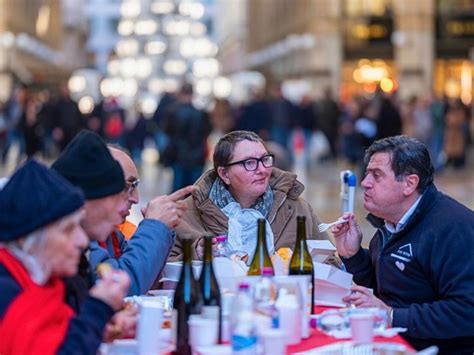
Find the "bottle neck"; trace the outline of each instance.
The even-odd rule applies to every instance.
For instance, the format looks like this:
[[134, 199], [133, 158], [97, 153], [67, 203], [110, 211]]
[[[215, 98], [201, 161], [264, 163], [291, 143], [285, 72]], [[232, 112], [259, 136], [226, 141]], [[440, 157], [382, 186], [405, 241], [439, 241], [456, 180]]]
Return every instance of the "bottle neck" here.
[[211, 268], [212, 266], [213, 255], [212, 246], [212, 238], [205, 238], [204, 243], [204, 258], [203, 256], [204, 265], [210, 265]]
[[305, 220], [303, 219], [298, 219], [297, 222], [297, 236], [295, 248], [295, 253], [303, 250], [303, 251], [307, 249], [306, 244], [306, 231]]
[[192, 268], [192, 259], [191, 246], [192, 242], [190, 239], [187, 239], [183, 240], [183, 268]]
[[259, 249], [262, 248], [263, 248], [264, 252], [268, 253], [266, 241], [266, 237], [265, 222], [258, 221], [258, 230], [257, 235], [258, 233], [258, 238], [257, 245]]

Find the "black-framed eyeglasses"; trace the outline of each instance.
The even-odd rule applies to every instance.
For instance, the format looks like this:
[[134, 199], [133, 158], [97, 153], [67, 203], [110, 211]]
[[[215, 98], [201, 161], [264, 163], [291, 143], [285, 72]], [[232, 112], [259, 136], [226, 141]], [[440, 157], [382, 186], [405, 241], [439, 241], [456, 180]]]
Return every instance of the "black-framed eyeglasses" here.
[[273, 166], [274, 162], [274, 155], [270, 154], [266, 155], [265, 155], [260, 158], [250, 158], [234, 162], [232, 162], [226, 165], [226, 167], [230, 167], [229, 166], [241, 164], [247, 171], [254, 171], [258, 169], [259, 162], [263, 163], [262, 164], [265, 168], [269, 168]]
[[133, 192], [138, 186], [140, 182], [140, 179], [135, 179], [137, 180], [130, 181], [126, 181], [125, 184], [125, 191], [129, 194], [133, 193]]

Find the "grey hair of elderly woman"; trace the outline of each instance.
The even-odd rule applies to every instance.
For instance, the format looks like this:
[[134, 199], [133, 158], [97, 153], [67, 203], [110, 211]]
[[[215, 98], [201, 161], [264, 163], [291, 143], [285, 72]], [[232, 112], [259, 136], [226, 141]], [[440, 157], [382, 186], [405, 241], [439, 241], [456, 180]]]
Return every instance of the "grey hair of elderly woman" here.
[[48, 265], [47, 261], [40, 257], [41, 253], [35, 251], [40, 251], [47, 247], [47, 243], [45, 237], [45, 228], [39, 228], [39, 229], [30, 233], [26, 236], [24, 238], [16, 239], [12, 241], [2, 243], [2, 245], [14, 255], [17, 259], [21, 261], [23, 265], [27, 270], [34, 282], [40, 285], [45, 284], [50, 277], [51, 269]]
[[239, 142], [246, 140], [256, 142], [260, 142], [266, 148], [264, 141], [255, 133], [250, 131], [233, 131], [223, 136], [218, 142], [215, 147], [213, 158], [213, 165], [216, 172], [218, 167], [224, 167], [232, 161], [233, 155], [235, 147]]
[[[46, 283], [50, 277], [53, 271], [51, 265], [50, 260], [46, 255], [46, 251], [51, 246], [47, 234], [47, 226], [43, 226], [20, 238], [0, 243], [4, 247], [12, 253], [17, 259], [21, 261], [23, 265], [27, 270], [33, 281], [39, 285], [42, 285]], [[63, 218], [51, 223], [60, 230], [65, 228], [69, 218], [65, 216]], [[79, 210], [68, 215], [75, 219], [81, 219], [81, 211]]]

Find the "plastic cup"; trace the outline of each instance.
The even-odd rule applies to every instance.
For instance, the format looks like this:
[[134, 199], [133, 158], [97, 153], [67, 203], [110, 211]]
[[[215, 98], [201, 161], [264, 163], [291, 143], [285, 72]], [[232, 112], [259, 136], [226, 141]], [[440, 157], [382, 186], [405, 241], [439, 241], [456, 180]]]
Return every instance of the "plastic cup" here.
[[352, 338], [353, 341], [359, 343], [371, 343], [373, 339], [373, 335], [374, 317], [373, 313], [368, 313], [370, 312], [364, 313], [363, 312], [359, 313], [350, 315], [350, 322]]
[[212, 345], [217, 344], [218, 340], [218, 321], [214, 319], [203, 318], [199, 316], [191, 316], [188, 321], [189, 331], [189, 341], [194, 354], [198, 347], [204, 346], [208, 346]]
[[138, 323], [137, 337], [138, 341], [138, 354], [154, 354], [159, 353], [161, 346], [160, 336], [162, 319], [163, 317], [163, 311], [158, 303], [150, 301], [142, 301], [140, 309], [140, 315]]
[[270, 328], [262, 331], [259, 333], [261, 343], [263, 347], [264, 354], [281, 355], [286, 354], [286, 338], [285, 333], [282, 329], [276, 328]]

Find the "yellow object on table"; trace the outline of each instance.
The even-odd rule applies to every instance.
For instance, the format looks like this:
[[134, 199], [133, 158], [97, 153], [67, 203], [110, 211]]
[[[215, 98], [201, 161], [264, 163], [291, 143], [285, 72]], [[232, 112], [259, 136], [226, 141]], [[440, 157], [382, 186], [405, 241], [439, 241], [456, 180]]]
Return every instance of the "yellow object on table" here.
[[286, 247], [282, 247], [276, 251], [276, 255], [278, 255], [281, 259], [283, 261], [284, 271], [285, 274], [288, 274], [289, 264], [292, 255], [292, 251], [290, 248]]

